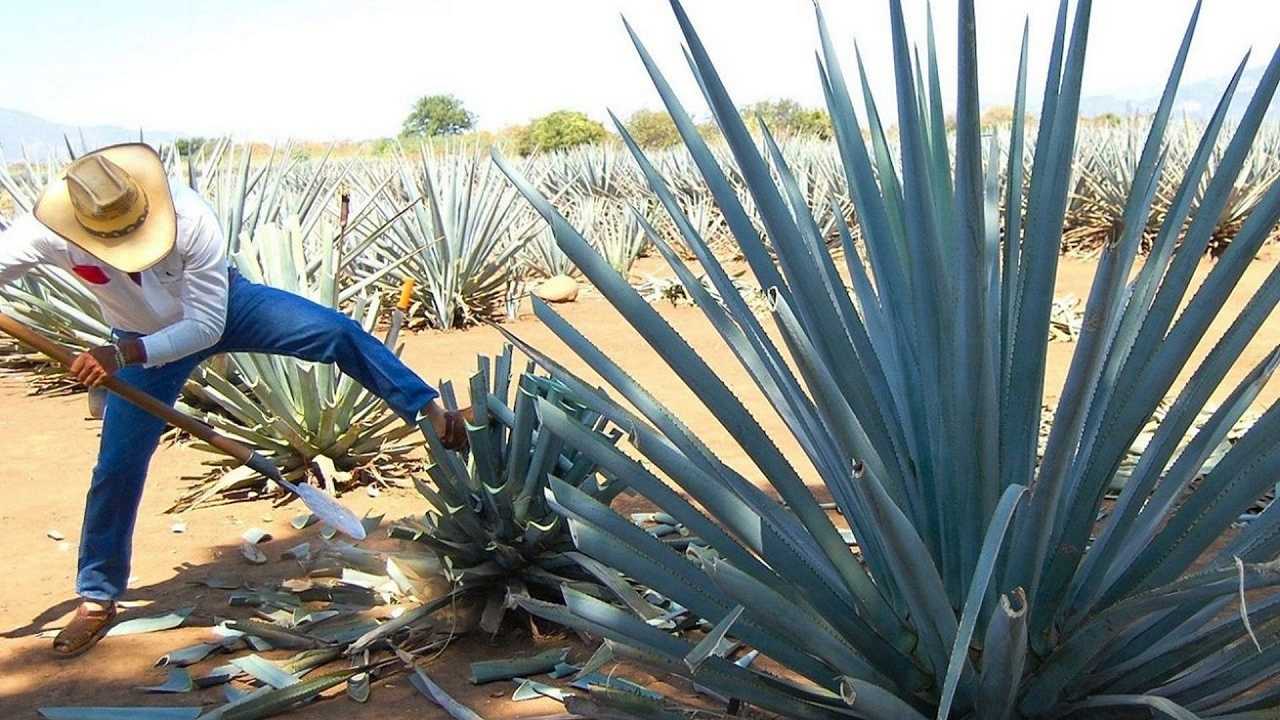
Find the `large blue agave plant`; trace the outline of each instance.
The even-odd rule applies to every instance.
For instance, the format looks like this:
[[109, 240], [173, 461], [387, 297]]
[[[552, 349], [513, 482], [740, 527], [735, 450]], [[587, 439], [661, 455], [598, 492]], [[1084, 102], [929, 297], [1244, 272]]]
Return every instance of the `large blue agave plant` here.
[[[1036, 457], [1049, 321], [1076, 130], [1091, 2], [1062, 0], [1025, 197], [1026, 37], [1011, 135], [985, 138], [980, 127], [974, 2], [961, 0], [954, 155], [949, 142], [932, 31], [924, 64], [913, 63], [900, 0], [890, 0], [900, 153], [891, 153], [882, 118], [864, 80], [865, 119], [858, 116], [820, 11], [818, 69], [865, 245], [856, 247], [843, 226], [845, 278], [827, 250], [803, 195], [766, 127], [757, 147], [679, 1], [672, 0], [691, 66], [761, 217], [776, 263], [682, 104], [637, 37], [634, 44], [755, 276], [773, 295], [771, 314], [787, 353], [775, 345], [621, 122], [617, 130], [720, 297], [712, 297], [657, 233], [652, 240], [803, 449], [805, 458], [786, 457], [720, 377], [511, 166], [497, 161], [553, 228], [558, 244], [714, 415], [781, 497], [779, 501], [723, 463], [682, 422], [546, 305], [536, 305], [537, 315], [636, 410], [611, 401], [534, 348], [524, 347], [590, 407], [630, 432], [633, 445], [684, 494], [545, 402], [539, 408], [544, 424], [689, 527], [710, 549], [683, 557], [575, 488], [552, 480], [551, 495], [583, 552], [660, 591], [728, 634], [758, 649], [788, 672], [744, 670], [607, 602], [566, 589], [564, 606], [521, 599], [528, 610], [606, 636], [622, 652], [790, 718], [1033, 718], [1070, 716], [1275, 717], [1280, 687], [1263, 683], [1280, 671], [1280, 596], [1244, 593], [1280, 585], [1280, 503], [1232, 537], [1230, 525], [1274, 483], [1280, 467], [1280, 412], [1273, 407], [1189, 493], [1206, 457], [1254, 399], [1276, 366], [1276, 352], [1253, 370], [1197, 431], [1192, 422], [1280, 298], [1280, 272], [1273, 272], [1184, 385], [1113, 509], [1096, 527], [1106, 490], [1126, 450], [1163, 399], [1280, 215], [1280, 186], [1273, 186], [1189, 301], [1189, 284], [1280, 80], [1280, 53], [1272, 60], [1222, 156], [1207, 168], [1241, 75], [1230, 80], [1146, 262], [1129, 280], [1163, 164], [1166, 131], [1199, 14], [1197, 5], [1135, 171], [1123, 225], [1106, 244], [1043, 458]], [[852, 554], [796, 467], [809, 464], [851, 525], [862, 553]]]

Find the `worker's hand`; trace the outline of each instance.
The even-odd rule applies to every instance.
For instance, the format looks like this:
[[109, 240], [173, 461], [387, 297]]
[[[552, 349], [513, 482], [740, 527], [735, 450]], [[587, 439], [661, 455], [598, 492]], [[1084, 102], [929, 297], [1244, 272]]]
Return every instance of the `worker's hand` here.
[[88, 387], [97, 387], [108, 377], [114, 375], [119, 369], [116, 349], [109, 345], [91, 349], [76, 356], [70, 367], [70, 372], [79, 382]]

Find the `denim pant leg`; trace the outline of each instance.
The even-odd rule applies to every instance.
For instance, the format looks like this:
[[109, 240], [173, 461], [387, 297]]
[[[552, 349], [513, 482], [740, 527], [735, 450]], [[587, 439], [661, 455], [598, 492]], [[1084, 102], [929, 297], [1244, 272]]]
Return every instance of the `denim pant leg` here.
[[[125, 592], [129, 575], [133, 529], [150, 460], [165, 429], [165, 423], [113, 394], [109, 394], [106, 404], [98, 457], [87, 498], [79, 551], [79, 566], [76, 586], [78, 594], [86, 600], [104, 601], [117, 599]], [[198, 361], [194, 356], [155, 368], [129, 367], [122, 369], [116, 377], [167, 404], [172, 404]]]
[[222, 339], [209, 353], [243, 352], [285, 355], [313, 362], [332, 363], [366, 389], [383, 400], [406, 421], [415, 422], [419, 414], [439, 393], [405, 365], [394, 353], [351, 318], [339, 312], [283, 290], [252, 283], [233, 271], [230, 285], [227, 323]]

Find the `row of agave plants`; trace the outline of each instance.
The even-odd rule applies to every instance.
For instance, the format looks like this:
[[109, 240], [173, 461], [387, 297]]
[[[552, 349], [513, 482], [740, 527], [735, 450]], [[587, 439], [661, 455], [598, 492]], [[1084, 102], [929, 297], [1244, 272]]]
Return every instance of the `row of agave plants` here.
[[[436, 550], [460, 595], [480, 599], [490, 631], [510, 606], [606, 640], [598, 658], [624, 658], [786, 718], [1062, 718], [1075, 717], [1266, 718], [1280, 709], [1280, 504], [1239, 530], [1237, 517], [1273, 486], [1280, 467], [1280, 411], [1273, 405], [1207, 473], [1204, 463], [1271, 378], [1280, 349], [1252, 370], [1199, 428], [1195, 420], [1280, 300], [1280, 271], [1273, 272], [1194, 369], [1192, 355], [1280, 218], [1280, 185], [1270, 181], [1198, 289], [1188, 298], [1192, 277], [1233, 202], [1280, 80], [1278, 51], [1228, 141], [1221, 140], [1244, 61], [1200, 135], [1163, 211], [1155, 203], [1171, 159], [1171, 117], [1199, 16], [1198, 3], [1129, 179], [1121, 188], [1123, 220], [1102, 246], [1086, 316], [1043, 450], [1037, 454], [1054, 283], [1070, 206], [1091, 1], [1060, 2], [1038, 127], [1028, 132], [1025, 34], [1013, 127], [985, 136], [980, 125], [974, 0], [958, 0], [956, 130], [948, 130], [932, 28], [919, 66], [898, 0], [889, 0], [898, 140], [891, 144], [874, 97], [864, 91], [860, 116], [820, 9], [818, 69], [836, 137], [835, 167], [858, 222], [858, 243], [839, 203], [830, 211], [840, 254], [830, 252], [823, 207], [766, 127], [748, 128], [680, 1], [671, 0], [691, 69], [726, 141], [711, 148], [637, 35], [630, 35], [730, 240], [772, 301], [763, 316], [746, 302], [671, 172], [618, 129], [652, 204], [626, 208], [755, 385], [731, 387], [626, 280], [602, 242], [595, 212], [563, 205], [570, 186], [547, 182], [535, 165], [494, 158], [509, 187], [472, 162], [467, 189], [493, 184], [492, 207], [469, 193], [449, 201], [429, 164], [401, 164], [401, 176], [373, 183], [352, 165], [303, 180], [243, 161], [222, 182], [263, 193], [258, 202], [221, 202], [237, 264], [341, 306], [382, 283], [393, 287], [418, 262], [464, 263], [453, 240], [477, 207], [518, 208], [521, 195], [550, 228], [550, 238], [723, 427], [691, 428], [550, 306], [534, 299], [534, 312], [617, 396], [508, 332], [508, 339], [540, 367], [511, 380], [511, 354], [482, 361], [468, 388], [477, 411], [467, 454], [447, 452], [425, 427], [431, 462], [418, 486], [432, 508], [392, 532]], [[641, 494], [695, 541], [666, 542], [611, 507], [623, 488]], [[1105, 508], [1107, 489], [1135, 439], [1170, 395], [1174, 398], [1115, 503]], [[757, 392], [778, 413], [802, 454], [787, 457], [738, 397]], [[740, 448], [763, 488], [709, 450], [711, 432], [722, 432]], [[346, 183], [364, 190], [331, 219], [320, 201]], [[230, 384], [251, 390], [274, 370], [266, 364], [236, 372]], [[753, 664], [726, 657], [728, 637], [770, 660]], [[381, 640], [410, 627], [438, 603], [368, 636]], [[458, 292], [461, 283], [440, 272], [423, 297]], [[321, 374], [285, 367], [278, 376], [302, 389]], [[609, 168], [589, 178], [593, 197], [618, 184]], [[818, 491], [834, 500], [858, 553], [824, 507]], [[405, 241], [418, 226], [428, 241]]]
[[[1150, 119], [1127, 121], [1116, 127], [1092, 127], [1081, 133], [1078, 152], [1074, 162], [1073, 191], [1066, 215], [1063, 251], [1097, 256], [1113, 237], [1121, 231], [1128, 189], [1132, 184], [1139, 166], [1141, 148], [1150, 128]], [[1280, 128], [1269, 125], [1260, 130], [1213, 231], [1207, 249], [1212, 256], [1220, 256], [1265, 198], [1265, 191], [1280, 175]], [[1164, 168], [1158, 179], [1141, 251], [1149, 251], [1165, 219], [1174, 209], [1181, 180], [1193, 167], [1199, 140], [1205, 129], [1198, 124], [1184, 121], [1171, 128], [1166, 142]], [[1211, 168], [1222, 162], [1227, 148], [1226, 140], [1219, 140], [1208, 159]], [[1195, 190], [1197, 204], [1209, 188], [1206, 179]]]

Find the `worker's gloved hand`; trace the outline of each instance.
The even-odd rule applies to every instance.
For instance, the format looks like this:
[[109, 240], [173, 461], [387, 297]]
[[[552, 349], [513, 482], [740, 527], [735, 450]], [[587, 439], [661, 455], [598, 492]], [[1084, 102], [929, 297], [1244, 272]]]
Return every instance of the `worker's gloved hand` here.
[[118, 360], [119, 355], [115, 346], [108, 345], [91, 349], [76, 356], [69, 369], [71, 374], [81, 383], [88, 387], [97, 387], [108, 377], [114, 375], [120, 368]]

